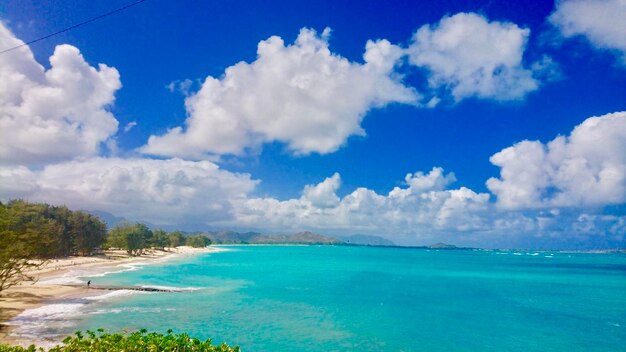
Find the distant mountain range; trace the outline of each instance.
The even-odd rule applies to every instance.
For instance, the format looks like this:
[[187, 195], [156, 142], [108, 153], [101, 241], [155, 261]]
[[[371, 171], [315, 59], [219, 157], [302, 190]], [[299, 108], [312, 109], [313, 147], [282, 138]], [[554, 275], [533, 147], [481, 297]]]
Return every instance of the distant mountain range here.
[[[398, 246], [389, 240], [379, 236], [358, 234], [352, 235], [347, 235], [329, 236], [318, 234], [308, 231], [299, 232], [294, 234], [264, 234], [256, 232], [216, 231], [196, 230], [188, 231], [191, 229], [206, 228], [206, 225], [194, 225], [182, 229], [175, 226], [160, 226], [144, 222], [149, 228], [155, 229], [159, 228], [168, 231], [182, 230], [185, 235], [189, 235], [202, 234], [210, 238], [213, 244], [296, 244], [319, 245], [355, 245], [378, 246]], [[88, 212], [101, 218], [109, 228], [113, 227], [127, 219], [116, 216], [107, 212], [99, 211], [90, 211]], [[453, 245], [442, 243], [438, 243], [428, 246], [413, 247], [416, 248], [443, 249], [466, 249], [457, 247]]]
[[220, 231], [218, 232], [204, 232], [202, 233], [211, 239], [212, 243], [217, 244], [321, 244], [325, 245], [336, 244], [343, 244], [345, 243], [337, 239], [310, 232], [301, 232], [294, 234], [287, 235], [283, 234], [274, 234], [268, 235], [255, 232], [248, 232], [242, 233], [231, 231]]

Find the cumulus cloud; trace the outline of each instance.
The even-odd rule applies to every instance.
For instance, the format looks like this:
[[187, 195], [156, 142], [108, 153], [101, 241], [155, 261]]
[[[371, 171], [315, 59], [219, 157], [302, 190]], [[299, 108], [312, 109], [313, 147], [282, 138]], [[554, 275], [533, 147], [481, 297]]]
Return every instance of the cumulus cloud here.
[[[317, 184], [305, 185], [299, 197], [283, 200], [253, 196], [259, 181], [246, 174], [229, 172], [208, 161], [162, 160], [134, 158], [95, 157], [104, 144], [115, 154], [115, 138], [118, 122], [107, 109], [121, 85], [117, 70], [106, 65], [90, 66], [75, 47], [61, 44], [50, 59], [50, 70], [38, 64], [27, 47], [0, 56], [0, 187], [0, 200], [19, 198], [65, 205], [78, 209], [103, 210], [135, 220], [164, 224], [203, 223], [219, 227], [287, 231], [313, 230], [331, 234], [380, 234], [405, 245], [445, 240], [475, 244], [512, 243], [507, 234], [568, 238], [562, 234], [584, 238], [606, 234], [608, 243], [624, 243], [626, 217], [574, 208], [626, 203], [626, 112], [621, 112], [587, 119], [566, 137], [558, 137], [549, 143], [524, 141], [493, 155], [490, 161], [501, 168], [500, 178], [491, 178], [486, 185], [497, 198], [496, 208], [488, 193], [479, 193], [465, 187], [451, 188], [456, 176], [440, 168], [407, 174], [403, 185], [385, 194], [361, 187], [340, 198], [341, 176], [336, 173]], [[518, 99], [539, 86], [535, 74], [559, 75], [547, 56], [526, 69], [521, 62], [528, 31], [510, 23], [490, 22], [475, 14], [459, 14], [418, 30], [408, 51], [383, 40], [367, 42], [362, 63], [352, 62], [328, 50], [328, 29], [320, 35], [303, 28], [294, 44], [286, 45], [279, 36], [259, 42], [257, 60], [251, 63], [241, 62], [228, 68], [222, 78], [207, 77], [199, 91], [191, 94], [192, 80], [174, 82], [167, 87], [184, 93], [188, 118], [184, 129], [179, 126], [160, 136], [152, 136], [142, 149], [143, 153], [200, 158], [222, 154], [242, 155], [269, 142], [282, 142], [293, 154], [328, 153], [340, 147], [350, 136], [365, 134], [360, 124], [367, 111], [394, 103], [418, 104], [422, 97], [412, 88], [406, 87], [395, 70], [397, 62], [408, 53], [413, 64], [429, 69], [432, 89], [449, 89], [456, 101], [470, 96], [503, 100]], [[22, 43], [0, 23], [0, 46], [9, 47]], [[435, 107], [442, 98], [432, 95], [425, 107]], [[126, 133], [138, 123], [132, 121], [123, 128]]]
[[325, 30], [321, 36], [311, 29], [302, 29], [294, 44], [287, 45], [276, 35], [258, 43], [257, 58], [253, 63], [242, 62], [227, 68], [222, 78], [207, 77], [199, 91], [186, 99], [187, 119], [184, 127], [177, 127], [160, 136], [153, 135], [141, 150], [146, 154], [200, 158], [210, 154], [231, 154], [240, 155], [265, 143], [276, 141], [284, 143], [288, 149], [295, 154], [328, 153], [335, 151], [352, 135], [365, 135], [361, 122], [366, 113], [373, 108], [382, 107], [393, 102], [414, 104], [420, 99], [414, 89], [403, 86], [400, 76], [394, 74], [394, 65], [403, 55], [403, 50], [385, 40], [367, 42], [364, 55], [364, 63], [351, 62], [328, 49], [329, 29]]
[[454, 174], [445, 174], [441, 168], [434, 168], [427, 174], [419, 172], [407, 175], [405, 186], [395, 188], [384, 196], [366, 188], [359, 188], [341, 198], [336, 194], [342, 182], [338, 172], [317, 184], [305, 186], [300, 197], [283, 201], [273, 198], [256, 198], [251, 196], [259, 181], [251, 179], [250, 175], [229, 172], [208, 161], [200, 161], [104, 158], [91, 158], [49, 165], [38, 171], [22, 167], [0, 167], [0, 199], [22, 198], [56, 204], [65, 204], [73, 208], [103, 210], [135, 220], [149, 221], [157, 224], [204, 223], [216, 226], [285, 231], [306, 229], [348, 233], [360, 232], [393, 235], [399, 234], [410, 235], [413, 241], [441, 232], [467, 231], [485, 228], [488, 224], [481, 215], [489, 208], [489, 195], [477, 193], [464, 187], [447, 190], [447, 186], [454, 181]]
[[366, 188], [358, 188], [341, 199], [336, 193], [340, 185], [340, 175], [336, 174], [316, 185], [309, 185], [305, 187], [301, 197], [282, 201], [272, 198], [249, 198], [237, 208], [237, 222], [243, 225], [258, 226], [262, 224], [265, 228], [278, 229], [313, 229], [337, 232], [389, 234], [411, 234], [413, 239], [439, 232], [467, 231], [481, 229], [487, 225], [479, 215], [489, 207], [489, 195], [474, 192], [464, 187], [450, 190], [444, 189], [455, 179], [453, 174], [445, 174], [441, 168], [434, 168], [427, 174], [419, 172], [407, 175], [405, 187], [397, 187], [385, 195]]
[[510, 209], [549, 207], [572, 207], [601, 206], [626, 202], [626, 112], [617, 112], [606, 115], [588, 118], [574, 129], [569, 136], [560, 136], [546, 144], [536, 141], [522, 141], [495, 154], [489, 159], [493, 164], [501, 168], [500, 178], [492, 178], [487, 181], [487, 188], [497, 196], [497, 203], [500, 207]]
[[329, 208], [338, 205], [340, 200], [336, 193], [341, 184], [340, 175], [336, 173], [331, 177], [326, 179], [322, 182], [316, 185], [306, 185], [303, 191], [302, 199], [307, 200], [313, 206], [320, 208]]
[[[539, 81], [533, 77], [534, 70], [523, 66], [523, 56], [530, 30], [509, 22], [488, 21], [485, 17], [472, 13], [460, 13], [450, 17], [445, 17], [435, 25], [425, 25], [417, 30], [408, 49], [409, 63], [428, 70], [428, 85], [433, 89], [449, 90], [453, 98], [457, 101], [471, 97], [494, 99], [503, 101], [521, 99], [528, 93], [539, 88]], [[537, 66], [536, 69], [545, 69]]]
[[[69, 45], [58, 45], [50, 59], [51, 68], [47, 70], [36, 61], [29, 47], [22, 47], [0, 56], [0, 129], [2, 136], [0, 140], [0, 158], [3, 164], [35, 164], [69, 159], [79, 156], [90, 156], [98, 154], [101, 145], [117, 132], [118, 122], [107, 109], [114, 101], [114, 94], [121, 86], [118, 70], [100, 63], [96, 69], [87, 63], [77, 48]], [[0, 22], [0, 47], [5, 48], [23, 44]]]
[[233, 204], [245, 198], [250, 191], [255, 188], [258, 181], [252, 180], [248, 174], [238, 174], [222, 170], [216, 165], [208, 161], [194, 162], [177, 159], [161, 160], [141, 159], [92, 158], [84, 160], [65, 162], [47, 166], [39, 171], [32, 171], [24, 167], [14, 168], [4, 167], [0, 168], [0, 198], [4, 200], [17, 197], [57, 204], [65, 204], [77, 209], [102, 210], [124, 216], [130, 219], [148, 221], [160, 224], [190, 222], [209, 222], [231, 218]]
[[162, 160], [103, 158], [93, 158], [50, 165], [39, 171], [21, 167], [0, 167], [0, 199], [20, 198], [66, 205], [78, 209], [104, 210], [136, 221], [147, 221], [157, 224], [204, 224], [218, 228], [258, 229], [264, 231], [289, 232], [311, 230], [327, 234], [352, 234], [356, 233], [382, 235], [400, 244], [423, 244], [445, 241], [466, 245], [516, 247], [574, 248], [594, 245], [604, 248], [623, 244], [625, 240], [626, 216], [610, 215], [575, 210], [525, 211], [496, 208], [487, 193], [478, 193], [465, 187], [450, 188], [455, 176], [435, 167], [429, 173], [416, 172], [406, 176], [404, 185], [383, 194], [361, 187], [342, 197], [337, 195], [342, 179], [337, 173], [319, 183], [305, 186], [300, 197], [284, 200], [251, 196], [259, 182], [248, 175], [229, 172], [208, 161], [195, 162], [176, 159]]
[[550, 22], [558, 28], [564, 37], [582, 36], [588, 39], [591, 44], [599, 48], [613, 50], [621, 57], [623, 64], [626, 64], [626, 15], [626, 1], [622, 0], [567, 0], [563, 1], [558, 1], [556, 10], [549, 18]]

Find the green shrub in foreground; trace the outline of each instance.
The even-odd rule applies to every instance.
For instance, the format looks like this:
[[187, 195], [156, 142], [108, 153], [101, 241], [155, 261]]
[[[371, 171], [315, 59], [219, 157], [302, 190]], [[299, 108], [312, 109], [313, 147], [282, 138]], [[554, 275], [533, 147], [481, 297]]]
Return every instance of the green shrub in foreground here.
[[[79, 331], [63, 340], [63, 344], [50, 349], [49, 352], [81, 352], [85, 351], [102, 352], [141, 352], [148, 351], [152, 352], [161, 351], [192, 352], [240, 352], [239, 346], [230, 347], [223, 343], [218, 346], [211, 344], [211, 338], [204, 341], [191, 337], [184, 333], [180, 334], [173, 334], [172, 330], [168, 330], [167, 334], [149, 333], [144, 329], [136, 332], [128, 333], [109, 333], [99, 328], [96, 333], [88, 330], [85, 334]], [[0, 345], [0, 352], [27, 352], [46, 351], [42, 348], [38, 348], [33, 345], [27, 348], [4, 345]]]

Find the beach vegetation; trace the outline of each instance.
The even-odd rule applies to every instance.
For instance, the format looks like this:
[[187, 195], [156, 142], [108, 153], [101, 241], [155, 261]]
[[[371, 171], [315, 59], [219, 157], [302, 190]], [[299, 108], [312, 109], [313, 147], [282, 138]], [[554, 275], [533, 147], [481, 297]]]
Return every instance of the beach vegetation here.
[[37, 278], [31, 272], [45, 263], [42, 261], [33, 261], [28, 259], [28, 256], [19, 244], [13, 248], [14, 234], [10, 232], [4, 231], [0, 237], [0, 292], [1, 292], [24, 281], [33, 281]]
[[106, 238], [106, 225], [96, 216], [80, 211], [73, 211], [64, 206], [53, 206], [43, 203], [32, 203], [20, 200], [13, 200], [5, 204], [0, 203], [0, 236], [11, 238], [12, 247], [21, 246], [23, 251], [19, 255], [27, 254], [31, 258], [48, 258], [65, 257], [71, 255], [90, 255], [103, 244]]
[[90, 256], [105, 248], [116, 248], [124, 250], [131, 256], [142, 255], [146, 250], [153, 249], [165, 250], [166, 247], [178, 247], [184, 245], [195, 247], [205, 247], [211, 244], [210, 239], [204, 235], [187, 236], [179, 231], [169, 233], [162, 230], [151, 230], [146, 224], [122, 222], [108, 231], [104, 222], [97, 216], [81, 211], [73, 211], [64, 206], [54, 206], [44, 203], [33, 203], [21, 200], [12, 200], [6, 203], [0, 202], [0, 291], [24, 281], [32, 281], [36, 278], [30, 274], [49, 259], [72, 256]]
[[90, 255], [105, 242], [106, 234], [106, 226], [98, 217], [79, 211], [72, 211], [64, 206], [52, 206], [42, 203], [31, 203], [20, 200], [14, 200], [7, 203], [0, 203], [0, 292], [23, 281], [32, 281], [36, 278], [30, 273], [45, 263], [47, 259], [72, 255]]
[[211, 245], [211, 241], [207, 236], [200, 234], [197, 235], [186, 237], [186, 245], [189, 246], [199, 248], [205, 247]]
[[[66, 337], [61, 345], [48, 349], [49, 352], [127, 352], [167, 351], [188, 352], [240, 352], [239, 346], [231, 347], [224, 343], [214, 346], [211, 339], [203, 340], [191, 337], [185, 333], [175, 334], [171, 329], [164, 334], [153, 332], [148, 333], [145, 329], [128, 333], [110, 333], [102, 329], [95, 331], [77, 332], [72, 336]], [[0, 345], [0, 352], [27, 352], [46, 351], [33, 345], [27, 348], [16, 346]]]
[[150, 248], [153, 235], [152, 231], [144, 224], [137, 223], [133, 224], [126, 222], [122, 222], [109, 231], [107, 242], [108, 247], [118, 248], [126, 250], [129, 255], [141, 255], [145, 249]]
[[178, 231], [174, 231], [174, 232], [169, 233], [168, 238], [170, 247], [176, 247], [181, 246], [185, 244], [185, 238], [182, 232]]
[[153, 235], [152, 240], [152, 247], [155, 248], [162, 250], [169, 246], [169, 237], [167, 232], [163, 230], [159, 229], [157, 229], [152, 231]]

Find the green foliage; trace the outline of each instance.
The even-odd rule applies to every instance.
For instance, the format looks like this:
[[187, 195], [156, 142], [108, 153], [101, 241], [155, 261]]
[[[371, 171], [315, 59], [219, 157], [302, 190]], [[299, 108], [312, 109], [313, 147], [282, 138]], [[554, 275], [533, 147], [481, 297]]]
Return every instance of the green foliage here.
[[72, 211], [64, 206], [52, 206], [41, 203], [31, 203], [20, 200], [14, 200], [6, 204], [0, 204], [0, 237], [12, 239], [11, 250], [19, 246], [22, 253], [31, 258], [51, 258], [72, 255], [89, 255], [104, 243], [106, 232], [106, 226], [98, 217], [79, 211]]
[[0, 203], [0, 291], [24, 281], [35, 280], [33, 276], [28, 274], [28, 271], [42, 265], [43, 261], [34, 262], [30, 259], [43, 259], [73, 255], [89, 255], [105, 241], [106, 227], [97, 217], [80, 211], [72, 211], [63, 206], [59, 207], [43, 204], [31, 203], [20, 200], [13, 200], [6, 204]]
[[211, 244], [211, 241], [207, 236], [199, 234], [200, 235], [191, 236], [186, 239], [186, 245], [193, 247], [200, 248], [208, 246]]
[[177, 247], [182, 245], [185, 243], [185, 239], [183, 234], [179, 231], [174, 231], [168, 235], [169, 243], [169, 247]]
[[129, 255], [141, 255], [145, 249], [151, 247], [153, 235], [152, 231], [144, 224], [131, 224], [127, 222], [124, 222], [119, 224], [110, 231], [108, 235], [108, 246], [118, 248], [125, 249]]
[[153, 235], [152, 240], [152, 247], [156, 248], [163, 249], [169, 245], [169, 236], [167, 232], [163, 230], [159, 229], [152, 231]]
[[[189, 352], [240, 352], [239, 346], [230, 347], [224, 343], [220, 345], [212, 345], [211, 338], [204, 341], [191, 337], [184, 333], [180, 334], [173, 334], [171, 329], [165, 334], [153, 333], [148, 333], [145, 329], [135, 332], [122, 334], [118, 333], [113, 334], [106, 332], [102, 329], [98, 329], [98, 332], [88, 331], [84, 334], [80, 332], [76, 332], [74, 336], [67, 337], [61, 345], [50, 349], [49, 352], [81, 352], [85, 351], [102, 352], [147, 352], [166, 351]], [[33, 346], [26, 348], [4, 345], [0, 345], [0, 352], [27, 352], [44, 351], [44, 349]]]
[[34, 281], [35, 279], [34, 275], [29, 274], [30, 270], [35, 269], [44, 264], [44, 262], [32, 262], [24, 255], [19, 244], [14, 249], [10, 248], [12, 233], [6, 233], [2, 236], [0, 236], [0, 292], [23, 281]]
[[82, 212], [73, 212], [69, 220], [69, 229], [68, 233], [73, 240], [72, 242], [71, 251], [73, 254], [88, 255], [92, 254], [94, 250], [102, 245], [106, 239], [106, 226], [98, 217]]

